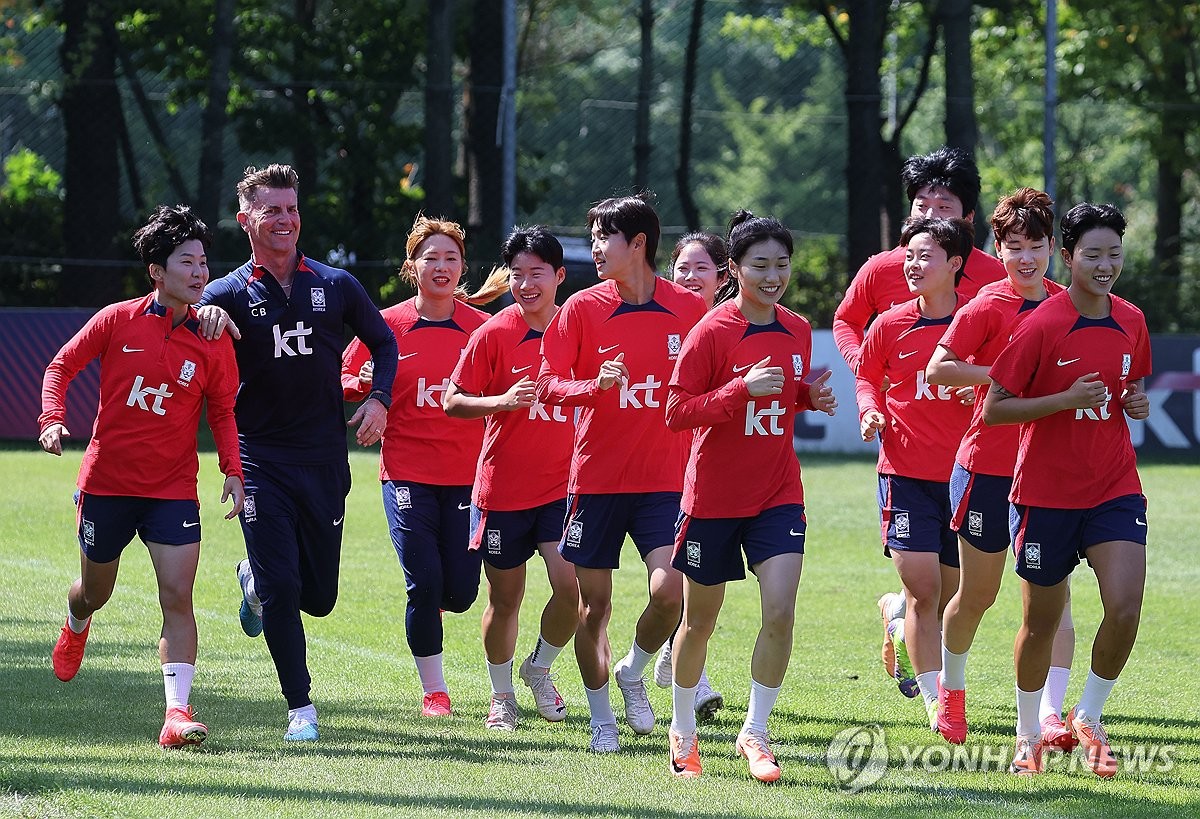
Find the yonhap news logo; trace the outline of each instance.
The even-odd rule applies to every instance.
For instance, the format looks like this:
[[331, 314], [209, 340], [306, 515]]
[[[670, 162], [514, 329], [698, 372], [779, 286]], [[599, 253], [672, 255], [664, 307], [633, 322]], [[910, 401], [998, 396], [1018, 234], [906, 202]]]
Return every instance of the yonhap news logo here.
[[[932, 773], [959, 772], [983, 772], [1006, 773], [1011, 765], [1014, 745], [966, 744], [899, 745], [889, 748], [885, 729], [873, 723], [845, 728], [833, 737], [826, 751], [825, 763], [838, 788], [844, 792], [855, 793], [875, 785], [891, 770]], [[1174, 769], [1176, 746], [1151, 744], [1115, 745], [1111, 747], [1119, 762], [1118, 774], [1138, 776], [1150, 773], [1166, 773]], [[1043, 753], [1044, 771], [1092, 775], [1086, 757], [1080, 747], [1070, 754], [1048, 747]]]

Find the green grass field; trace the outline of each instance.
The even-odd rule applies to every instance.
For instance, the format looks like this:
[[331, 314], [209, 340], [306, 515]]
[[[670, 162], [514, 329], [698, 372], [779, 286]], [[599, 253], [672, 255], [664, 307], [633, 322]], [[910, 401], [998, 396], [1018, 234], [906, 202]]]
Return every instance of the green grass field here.
[[[677, 782], [665, 771], [670, 692], [649, 686], [660, 724], [648, 738], [621, 729], [622, 753], [600, 757], [587, 754], [587, 706], [570, 650], [555, 663], [569, 718], [556, 726], [539, 720], [526, 690], [517, 683], [523, 721], [517, 734], [489, 734], [483, 726], [489, 694], [479, 634], [480, 602], [468, 614], [446, 617], [446, 670], [456, 715], [438, 723], [419, 719], [420, 689], [403, 634], [404, 587], [380, 508], [375, 459], [364, 452], [353, 457], [355, 484], [347, 517], [340, 602], [330, 618], [305, 620], [322, 741], [294, 748], [281, 741], [286, 712], [265, 644], [239, 632], [234, 564], [244, 552], [238, 525], [221, 519], [215, 455], [202, 457], [204, 548], [196, 591], [201, 653], [192, 701], [212, 734], [196, 751], [164, 752], [157, 747], [163, 695], [155, 647], [160, 624], [153, 577], [144, 548], [129, 546], [113, 601], [95, 617], [83, 669], [68, 685], [54, 679], [48, 654], [63, 620], [66, 589], [79, 572], [70, 498], [81, 450], [57, 459], [11, 446], [0, 453], [6, 498], [0, 524], [0, 815], [33, 816], [512, 816], [749, 817], [772, 816], [1200, 816], [1200, 698], [1194, 635], [1200, 633], [1200, 555], [1193, 529], [1200, 466], [1147, 464], [1142, 471], [1151, 510], [1150, 574], [1140, 640], [1105, 713], [1114, 744], [1166, 746], [1171, 763], [1101, 781], [1062, 758], [1047, 775], [1024, 781], [996, 771], [930, 770], [902, 764], [919, 747], [935, 769], [947, 746], [922, 726], [922, 708], [899, 695], [879, 666], [876, 596], [898, 585], [890, 564], [879, 553], [871, 462], [807, 458], [808, 556], [799, 594], [795, 652], [771, 726], [785, 779], [769, 788], [750, 780], [731, 748], [747, 701], [749, 656], [758, 624], [754, 581], [732, 585], [710, 652], [710, 677], [726, 697], [727, 709], [700, 733], [705, 775], [696, 781]], [[1019, 617], [1016, 583], [1007, 580], [999, 602], [983, 623], [969, 663], [971, 748], [1010, 748], [1014, 719], [1011, 645]], [[841, 729], [876, 722], [885, 729], [892, 762], [882, 781], [857, 793], [841, 792], [824, 763], [826, 747]], [[644, 600], [644, 572], [629, 549], [617, 582], [611, 633], [616, 654], [625, 653]], [[1085, 567], [1075, 581], [1076, 669], [1083, 673], [1100, 611], [1094, 578]], [[540, 569], [533, 563], [518, 659], [529, 650], [546, 584]], [[1080, 672], [1067, 694], [1072, 704], [1083, 686]]]

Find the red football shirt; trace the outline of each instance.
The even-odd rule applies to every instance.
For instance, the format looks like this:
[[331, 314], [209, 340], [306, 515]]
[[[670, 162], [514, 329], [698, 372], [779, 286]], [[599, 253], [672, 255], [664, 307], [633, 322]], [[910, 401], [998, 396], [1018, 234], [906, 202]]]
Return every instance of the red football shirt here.
[[[574, 433], [573, 410], [559, 406], [548, 406], [536, 401], [529, 409], [496, 412], [486, 416], [482, 451], [479, 458], [472, 498], [476, 506], [488, 510], [509, 511], [531, 509], [565, 497]], [[479, 396], [501, 395], [526, 376], [535, 380], [540, 370], [542, 333], [531, 328], [524, 319], [519, 306], [514, 304], [500, 311], [473, 334], [451, 376], [451, 382], [464, 392]]]
[[1019, 426], [1020, 438], [1011, 501], [1024, 505], [1068, 509], [1089, 509], [1114, 498], [1142, 492], [1135, 455], [1120, 398], [1127, 384], [1150, 375], [1152, 362], [1148, 332], [1142, 311], [1123, 299], [1111, 295], [1111, 315], [1101, 320], [1082, 317], [1065, 291], [1046, 300], [1022, 325], [990, 369], [991, 379], [1018, 397], [1046, 396], [1067, 390], [1082, 375], [1098, 372], [1111, 398], [1099, 408], [1061, 411]]
[[[380, 480], [403, 480], [434, 485], [457, 486], [472, 484], [482, 441], [483, 421], [449, 418], [441, 407], [451, 374], [470, 335], [491, 316], [456, 299], [451, 318], [441, 322], [422, 319], [415, 308], [415, 297], [380, 312], [395, 334], [398, 347], [398, 362], [381, 450]], [[362, 385], [357, 377], [362, 365], [371, 357], [370, 351], [356, 337], [342, 355], [342, 385], [346, 401], [362, 400], [370, 392], [370, 385]]]
[[69, 383], [91, 360], [99, 358], [101, 367], [99, 407], [92, 435], [82, 461], [77, 487], [89, 494], [197, 501], [198, 462], [196, 436], [202, 404], [207, 401], [206, 412], [218, 452], [220, 470], [227, 476], [243, 476], [233, 409], [238, 387], [238, 373], [230, 336], [209, 342], [200, 337], [195, 311], [189, 307], [186, 320], [173, 328], [173, 311], [158, 304], [153, 294], [102, 308], [54, 357], [44, 375], [39, 429], [65, 421], [65, 398]]
[[[975, 297], [956, 314], [940, 343], [960, 359], [981, 366], [990, 366], [1010, 340], [1015, 331], [1041, 302], [1028, 301], [1018, 294], [1007, 277], [1000, 281], [984, 286]], [[983, 421], [983, 403], [990, 384], [976, 386], [976, 396], [971, 423], [956, 453], [956, 462], [973, 473], [1012, 477], [1018, 441], [1017, 425], [986, 426]], [[1051, 280], [1045, 280], [1048, 297], [1063, 290], [1063, 286]]]
[[[808, 320], [784, 308], [776, 307], [776, 321], [769, 325], [751, 325], [731, 301], [716, 306], [688, 335], [670, 381], [667, 408], [667, 421], [676, 429], [697, 428], [686, 469], [681, 507], [686, 514], [702, 518], [751, 517], [773, 506], [804, 503], [800, 466], [792, 443], [796, 409], [809, 407], [809, 387], [804, 381], [811, 364], [812, 333]], [[770, 356], [770, 365], [783, 367], [785, 377], [782, 394], [752, 398], [742, 376], [755, 363]]]
[[[915, 299], [887, 310], [873, 323], [866, 336], [856, 380], [856, 391], [860, 420], [870, 409], [882, 412], [887, 424], [880, 434], [878, 472], [931, 481], [948, 481], [952, 472], [955, 452], [970, 421], [971, 408], [957, 400], [954, 387], [930, 385], [925, 378], [925, 368], [952, 318], [930, 319], [922, 317]], [[966, 303], [966, 297], [959, 293], [956, 311]], [[881, 388], [885, 376], [890, 384], [885, 396]]]
[[[835, 313], [832, 328], [836, 345], [853, 373], [857, 370], [866, 328], [871, 319], [894, 306], [914, 299], [915, 295], [909, 290], [903, 268], [906, 252], [904, 245], [878, 254], [866, 261], [853, 279]], [[974, 297], [982, 286], [1007, 277], [1003, 265], [998, 258], [974, 248], [968, 255], [963, 275], [956, 289], [958, 293], [969, 299]]]
[[[671, 432], [665, 425], [666, 388], [685, 336], [704, 314], [706, 307], [699, 295], [657, 276], [652, 300], [638, 306], [623, 301], [614, 282], [605, 281], [572, 295], [551, 321], [543, 339], [543, 362], [537, 384], [538, 399], [546, 403], [582, 407], [576, 429], [568, 489], [573, 493], [601, 494], [681, 491], [690, 432]], [[600, 391], [596, 380], [601, 364], [621, 353], [630, 375], [629, 384]]]

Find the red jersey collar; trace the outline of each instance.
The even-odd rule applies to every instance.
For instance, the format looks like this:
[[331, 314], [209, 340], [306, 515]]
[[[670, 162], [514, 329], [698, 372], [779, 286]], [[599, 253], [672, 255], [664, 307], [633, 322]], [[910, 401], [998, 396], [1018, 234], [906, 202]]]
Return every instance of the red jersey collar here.
[[[250, 277], [250, 281], [254, 281], [260, 279], [265, 275], [271, 274], [269, 270], [256, 262], [253, 256], [251, 260], [252, 268]], [[308, 266], [306, 257], [303, 253], [298, 251], [298, 260], [295, 271], [315, 272]]]

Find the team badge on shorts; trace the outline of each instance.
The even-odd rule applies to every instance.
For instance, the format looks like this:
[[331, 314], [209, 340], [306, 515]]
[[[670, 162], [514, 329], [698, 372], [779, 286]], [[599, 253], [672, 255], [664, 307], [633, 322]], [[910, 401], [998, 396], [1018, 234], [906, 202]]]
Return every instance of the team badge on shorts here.
[[581, 544], [582, 538], [583, 525], [581, 521], [572, 520], [568, 525], [566, 533], [566, 545], [579, 548]]
[[486, 532], [488, 553], [493, 555], [500, 554], [501, 550], [501, 532], [496, 529], [488, 529]]
[[701, 546], [699, 542], [693, 541], [686, 541], [686, 554], [689, 567], [696, 568], [700, 568]]
[[895, 526], [897, 538], [907, 539], [910, 535], [910, 528], [909, 513], [906, 511], [895, 513], [893, 518]]
[[1040, 569], [1041, 548], [1039, 543], [1024, 543], [1023, 552], [1026, 569]]
[[792, 354], [792, 361], [795, 378], [801, 378], [803, 374], [803, 359], [801, 354]]
[[395, 489], [395, 498], [398, 509], [412, 509], [411, 491], [409, 487], [405, 486], [397, 486]]
[[324, 312], [326, 306], [324, 289], [319, 287], [315, 287], [310, 290], [312, 309], [316, 312]]
[[679, 354], [681, 347], [681, 335], [676, 333], [667, 334], [667, 346], [669, 356], [674, 357]]
[[254, 495], [249, 495], [244, 498], [243, 514], [244, 520], [248, 523], [256, 520], [256, 501]]
[[185, 387], [189, 386], [192, 379], [194, 378], [196, 370], [196, 364], [189, 360], [185, 360], [182, 365], [177, 381], [180, 385]]
[[968, 511], [968, 531], [971, 536], [981, 537], [983, 533], [983, 513], [979, 511]]
[[92, 547], [95, 545], [95, 527], [93, 522], [83, 518], [82, 525], [82, 534], [84, 542], [87, 546]]

